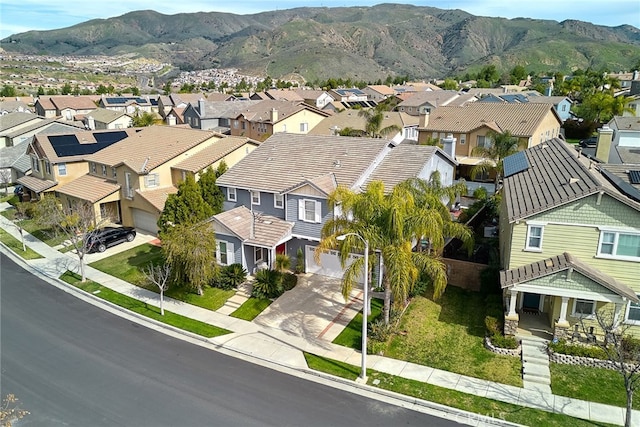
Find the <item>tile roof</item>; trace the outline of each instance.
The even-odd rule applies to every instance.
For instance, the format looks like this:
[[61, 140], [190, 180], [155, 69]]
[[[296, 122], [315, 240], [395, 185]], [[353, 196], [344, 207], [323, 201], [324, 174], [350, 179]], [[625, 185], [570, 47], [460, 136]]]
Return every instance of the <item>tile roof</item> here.
[[303, 102], [299, 101], [269, 100], [264, 100], [247, 108], [239, 113], [237, 117], [241, 115], [248, 121], [253, 122], [271, 123], [271, 113], [274, 108], [278, 112], [277, 122], [281, 121], [298, 112], [305, 109], [312, 111], [320, 115], [326, 116], [330, 115], [326, 112], [318, 109]]
[[[99, 138], [102, 142], [101, 134], [115, 135], [117, 138], [121, 138], [122, 134], [129, 135], [134, 132], [133, 128], [118, 130], [99, 130], [89, 131], [79, 128], [74, 132], [66, 131], [62, 133], [51, 134], [47, 132], [35, 134], [32, 144], [33, 149], [40, 157], [44, 157], [54, 164], [62, 161], [66, 162], [79, 161], [83, 160], [97, 151], [103, 149], [110, 143], [111, 139], [106, 142], [98, 143]], [[65, 150], [59, 154], [52, 142], [58, 140], [65, 140]]]
[[[435, 91], [427, 91], [413, 92], [410, 97], [398, 105], [400, 107], [417, 107], [422, 105], [428, 103], [436, 107], [448, 105], [461, 97], [467, 102], [475, 98], [473, 95], [461, 94], [459, 92], [451, 90], [439, 90]], [[454, 104], [459, 105], [459, 102]]]
[[40, 98], [36, 101], [45, 111], [48, 110], [56, 110], [56, 108], [50, 98]]
[[65, 108], [68, 108], [76, 110], [81, 110], [94, 109], [98, 107], [93, 100], [97, 97], [83, 96], [53, 96], [49, 98], [51, 102], [57, 110], [61, 110]]
[[125, 115], [125, 113], [120, 111], [111, 110], [111, 109], [100, 108], [96, 108], [95, 110], [87, 114], [86, 113], [86, 117], [92, 117], [93, 119], [102, 123], [110, 123], [119, 118]]
[[136, 190], [136, 194], [145, 200], [159, 212], [161, 212], [164, 208], [165, 203], [167, 199], [170, 194], [174, 194], [178, 192], [177, 188], [173, 186], [169, 186], [167, 187], [163, 187], [151, 190], [139, 191], [141, 190]]
[[94, 203], [120, 190], [121, 186], [118, 184], [105, 179], [87, 174], [80, 177], [56, 189], [56, 192]]
[[48, 180], [45, 180], [29, 175], [18, 178], [18, 183], [21, 184], [36, 193], [40, 193], [57, 185], [57, 182]]
[[380, 139], [275, 133], [247, 156], [217, 179], [218, 185], [280, 193], [307, 180], [311, 180], [331, 172], [335, 174], [337, 184], [352, 188], [365, 172], [383, 153], [391, 144], [388, 140]]
[[273, 248], [290, 235], [294, 224], [272, 216], [253, 213], [243, 205], [213, 216], [213, 220], [224, 226], [234, 233], [245, 243], [255, 246], [261, 246], [269, 248]]
[[368, 88], [379, 93], [383, 95], [391, 96], [395, 94], [395, 90], [392, 88], [388, 86], [384, 85], [368, 85], [367, 88]]
[[88, 157], [87, 160], [108, 165], [113, 167], [123, 164], [140, 173], [145, 173], [210, 139], [219, 135], [214, 132], [175, 126], [152, 126], [143, 128], [128, 128], [130, 136]]
[[[347, 109], [325, 118], [310, 130], [307, 134], [316, 135], [334, 135], [336, 130], [348, 128], [364, 130], [366, 126], [366, 119], [358, 114], [360, 110]], [[385, 112], [383, 120], [380, 129], [393, 125], [403, 128], [409, 126], [417, 126], [419, 122], [419, 117], [410, 115], [402, 112]], [[390, 137], [393, 135], [387, 135]]]
[[640, 182], [636, 182], [631, 179], [631, 172], [640, 175], [640, 164], [599, 164], [598, 168], [607, 180], [613, 184], [617, 188], [626, 194], [634, 200], [640, 203]]
[[195, 153], [189, 157], [175, 165], [171, 168], [188, 171], [195, 173], [200, 171], [246, 144], [251, 144], [257, 146], [261, 143], [245, 137], [235, 136], [227, 136], [217, 141], [213, 144]]
[[504, 131], [508, 130], [516, 137], [531, 137], [536, 129], [550, 111], [557, 116], [551, 104], [538, 104], [534, 103], [512, 104], [471, 102], [462, 107], [445, 106], [436, 108], [430, 112], [428, 124], [423, 130], [452, 133], [466, 133], [478, 128], [490, 122], [494, 122]]
[[13, 146], [5, 147], [0, 147], [0, 168], [7, 168], [11, 167], [18, 159], [25, 155], [27, 149], [29, 145], [27, 142], [22, 142]]
[[[249, 100], [240, 100], [236, 101], [205, 101], [204, 115], [200, 112], [201, 118], [227, 118], [229, 119], [236, 118], [244, 111], [258, 104], [263, 101]], [[193, 106], [197, 108], [197, 105]]]
[[231, 101], [235, 100], [235, 96], [229, 94], [216, 92], [208, 93], [206, 99], [211, 102], [220, 101]]
[[500, 272], [500, 280], [502, 288], [507, 288], [522, 283], [570, 269], [571, 268], [588, 278], [605, 287], [616, 294], [636, 302], [640, 301], [633, 290], [626, 285], [618, 281], [614, 278], [588, 265], [569, 253], [565, 253], [509, 270]]
[[298, 94], [301, 98], [307, 100], [307, 99], [311, 99], [315, 100], [319, 98], [321, 96], [325, 94], [329, 95], [330, 96], [327, 91], [322, 90], [302, 89], [297, 89], [293, 91]]
[[615, 128], [619, 130], [623, 130], [640, 131], [640, 117], [624, 116], [614, 116], [612, 120], [615, 124], [614, 123]]
[[14, 112], [4, 115], [0, 115], [0, 133], [6, 130], [32, 121], [36, 122], [45, 120], [44, 118], [36, 115], [32, 113], [22, 112]]

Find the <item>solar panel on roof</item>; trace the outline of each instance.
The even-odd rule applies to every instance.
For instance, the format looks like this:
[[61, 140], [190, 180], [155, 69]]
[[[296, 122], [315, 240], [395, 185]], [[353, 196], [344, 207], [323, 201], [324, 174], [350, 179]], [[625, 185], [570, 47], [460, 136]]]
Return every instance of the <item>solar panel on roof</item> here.
[[629, 170], [629, 175], [630, 183], [633, 184], [640, 184], [640, 170]]
[[94, 134], [94, 139], [95, 137], [96, 142], [104, 144], [110, 144], [121, 140], [127, 137], [127, 133], [124, 131], [113, 131], [115, 132], [110, 132], [98, 133]]
[[[84, 155], [92, 154], [106, 147], [127, 137], [126, 131], [115, 131], [113, 132], [108, 132], [94, 133], [93, 136], [96, 142], [90, 142], [80, 143], [77, 134], [61, 135], [50, 136], [49, 141], [57, 156], [62, 157]], [[81, 138], [83, 134], [79, 134]]]
[[503, 162], [504, 174], [505, 178], [510, 176], [521, 172], [529, 168], [529, 164], [525, 152], [519, 152], [505, 158]]

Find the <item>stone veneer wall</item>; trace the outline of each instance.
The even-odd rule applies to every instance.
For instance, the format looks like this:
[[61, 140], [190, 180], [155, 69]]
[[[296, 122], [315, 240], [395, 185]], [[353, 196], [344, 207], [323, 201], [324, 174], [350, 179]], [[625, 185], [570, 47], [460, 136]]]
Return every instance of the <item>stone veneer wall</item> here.
[[[555, 352], [549, 348], [548, 349], [550, 360], [555, 363], [575, 365], [589, 367], [601, 368], [615, 370], [616, 368], [614, 363], [608, 360], [568, 355]], [[628, 363], [627, 365], [629, 369], [633, 369], [634, 365]]]
[[508, 349], [496, 347], [491, 343], [490, 337], [486, 336], [484, 342], [485, 347], [492, 352], [497, 354], [510, 356], [519, 357], [521, 353], [521, 344], [515, 349]]

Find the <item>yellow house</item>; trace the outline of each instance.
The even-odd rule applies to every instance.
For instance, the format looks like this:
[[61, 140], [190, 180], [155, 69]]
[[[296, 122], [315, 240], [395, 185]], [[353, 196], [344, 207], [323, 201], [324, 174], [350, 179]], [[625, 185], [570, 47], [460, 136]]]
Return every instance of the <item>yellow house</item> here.
[[27, 199], [38, 199], [41, 193], [55, 191], [58, 187], [70, 182], [83, 175], [87, 172], [87, 166], [86, 157], [129, 136], [131, 130], [105, 131], [87, 131], [79, 129], [76, 133], [54, 134], [36, 134], [25, 153], [31, 157], [31, 175], [24, 176], [18, 179], [18, 183], [23, 185]]
[[257, 141], [263, 141], [273, 134], [283, 132], [283, 133], [306, 134], [331, 113], [316, 108], [300, 101], [266, 100], [250, 106], [231, 121], [231, 136], [244, 136]]
[[640, 174], [640, 166], [618, 165], [595, 164], [565, 142], [556, 138], [506, 158], [504, 164], [504, 183], [500, 216], [501, 285], [505, 295], [505, 333], [514, 334], [533, 325], [549, 332], [549, 337], [561, 338], [583, 333], [582, 326], [594, 327], [594, 335], [599, 333], [595, 321], [596, 313], [603, 309], [612, 311], [616, 321], [634, 325], [634, 333], [640, 334], [640, 281], [640, 183], [633, 179], [633, 173]]
[[561, 120], [552, 104], [520, 103], [495, 103], [474, 102], [461, 106], [443, 106], [421, 115], [418, 130], [418, 142], [423, 144], [432, 139], [440, 140], [451, 134], [456, 140], [454, 151], [456, 159], [460, 164], [458, 172], [460, 176], [467, 178], [471, 176], [470, 171], [473, 166], [481, 162], [482, 158], [472, 156], [473, 149], [478, 146], [487, 146], [491, 144], [491, 140], [487, 135], [491, 130], [500, 133], [508, 131], [524, 146], [529, 148], [560, 135]]
[[186, 127], [153, 126], [145, 128], [139, 128], [129, 137], [87, 158], [89, 173], [56, 190], [62, 203], [72, 204], [78, 201], [84, 201], [92, 204], [96, 213], [96, 219], [116, 222], [155, 234], [158, 230], [157, 221], [168, 196], [177, 192], [177, 185], [185, 176], [182, 172], [196, 174], [210, 165], [217, 165], [222, 159], [234, 163], [254, 149], [257, 143], [244, 138], [232, 138], [228, 141], [224, 136], [215, 132], [193, 129]]

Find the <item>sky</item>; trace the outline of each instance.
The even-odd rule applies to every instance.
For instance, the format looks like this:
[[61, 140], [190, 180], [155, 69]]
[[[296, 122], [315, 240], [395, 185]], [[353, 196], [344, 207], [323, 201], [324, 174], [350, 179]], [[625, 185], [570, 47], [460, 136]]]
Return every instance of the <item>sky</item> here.
[[[131, 11], [151, 9], [167, 15], [196, 12], [225, 12], [245, 15], [265, 11], [298, 7], [324, 7], [369, 6], [381, 3], [401, 3], [390, 0], [369, 1], [363, 0], [317, 0], [311, 1], [289, 0], [280, 0], [275, 2], [246, 0], [233, 2], [224, 2], [208, 0], [189, 0], [184, 2], [172, 0], [93, 0], [88, 2], [43, 0], [0, 0], [0, 38], [31, 30], [44, 30], [64, 28], [96, 18], [104, 19], [121, 15]], [[421, 6], [429, 6], [444, 9], [461, 9], [474, 15], [483, 16], [511, 18], [521, 17], [562, 21], [566, 19], [575, 19], [600, 25], [613, 26], [628, 24], [640, 28], [640, 0], [609, 0], [605, 2], [597, 0], [545, 0], [527, 1], [505, 0], [414, 0], [406, 3]]]

